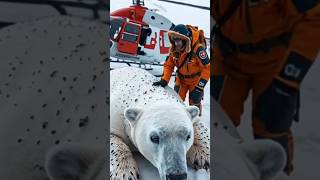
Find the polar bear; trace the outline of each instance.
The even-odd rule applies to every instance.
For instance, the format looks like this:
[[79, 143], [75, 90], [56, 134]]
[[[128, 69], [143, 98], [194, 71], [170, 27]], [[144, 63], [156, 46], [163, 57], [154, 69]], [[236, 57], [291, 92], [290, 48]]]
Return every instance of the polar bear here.
[[110, 74], [111, 78], [110, 115], [111, 139], [110, 154], [111, 164], [110, 175], [111, 179], [139, 179], [139, 174], [135, 160], [133, 159], [131, 151], [138, 151], [157, 168], [162, 180], [183, 180], [187, 179], [187, 163], [196, 169], [208, 169], [210, 162], [210, 145], [209, 130], [199, 119], [199, 109], [194, 106], [185, 106], [176, 93], [169, 87], [164, 88], [152, 86], [152, 83], [156, 81], [156, 77], [144, 70], [137, 68], [128, 67], [112, 70]]

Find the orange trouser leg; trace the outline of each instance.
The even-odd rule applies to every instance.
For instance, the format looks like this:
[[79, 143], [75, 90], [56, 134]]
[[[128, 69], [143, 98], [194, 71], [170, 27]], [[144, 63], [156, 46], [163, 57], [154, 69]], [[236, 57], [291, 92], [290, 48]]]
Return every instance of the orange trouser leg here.
[[198, 107], [200, 111], [199, 117], [202, 113], [202, 108], [201, 103], [198, 104], [194, 104], [191, 99], [190, 96], [190, 92], [192, 92], [197, 84], [199, 80], [199, 78], [185, 80], [181, 80], [178, 78], [176, 78], [176, 80], [175, 84], [174, 89], [179, 95], [182, 100], [185, 101], [186, 95], [189, 90], [189, 105], [193, 105]]
[[185, 101], [186, 95], [188, 91], [189, 88], [187, 84], [182, 83], [180, 79], [178, 78], [176, 78], [175, 85], [174, 84], [174, 89], [178, 94], [182, 100], [183, 101]]
[[241, 116], [243, 112], [243, 106], [246, 99], [249, 93], [251, 87], [251, 83], [248, 77], [243, 75], [239, 76], [232, 74], [226, 73], [228, 72], [223, 71], [224, 67], [220, 60], [215, 62], [213, 69], [213, 77], [211, 77], [211, 82], [212, 80], [211, 86], [213, 86], [212, 91], [214, 97], [224, 110], [233, 122], [236, 127], [240, 124]]
[[287, 163], [285, 168], [284, 171], [289, 175], [292, 173], [293, 169], [293, 137], [290, 129], [284, 132], [280, 133], [271, 133], [264, 129], [262, 122], [254, 115], [256, 101], [257, 99], [265, 89], [269, 86], [272, 81], [275, 74], [273, 73], [268, 73], [270, 74], [256, 75], [255, 76], [253, 83], [253, 114], [253, 118], [252, 122], [254, 137], [257, 138], [264, 138], [271, 139], [281, 144], [285, 150], [287, 154]]

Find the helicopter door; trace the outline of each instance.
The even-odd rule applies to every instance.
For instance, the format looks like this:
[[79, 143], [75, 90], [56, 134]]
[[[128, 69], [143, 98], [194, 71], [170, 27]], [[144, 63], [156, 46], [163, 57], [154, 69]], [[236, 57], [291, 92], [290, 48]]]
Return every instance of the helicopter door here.
[[120, 52], [136, 55], [138, 50], [138, 45], [140, 37], [141, 31], [141, 25], [129, 22], [124, 23], [124, 27], [123, 31], [119, 40], [118, 47], [118, 51]]

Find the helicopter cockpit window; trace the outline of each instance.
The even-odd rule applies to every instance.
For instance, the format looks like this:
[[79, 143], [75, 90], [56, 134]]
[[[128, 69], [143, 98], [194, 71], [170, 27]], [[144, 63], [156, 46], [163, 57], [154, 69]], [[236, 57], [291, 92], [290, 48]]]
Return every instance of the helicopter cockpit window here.
[[120, 18], [111, 18], [110, 21], [110, 38], [114, 40], [117, 38], [122, 28], [122, 25], [125, 20]]
[[124, 29], [124, 31], [122, 35], [122, 40], [130, 42], [135, 43], [137, 42], [140, 31], [140, 26], [135, 24], [129, 23], [127, 23]]
[[139, 30], [140, 30], [139, 26], [132, 24], [127, 24], [125, 28], [125, 32], [131, 33], [134, 34], [139, 34]]
[[137, 37], [139, 37], [135, 35], [127, 34], [124, 33], [122, 37], [122, 38], [124, 41], [128, 41], [134, 43], [137, 41]]

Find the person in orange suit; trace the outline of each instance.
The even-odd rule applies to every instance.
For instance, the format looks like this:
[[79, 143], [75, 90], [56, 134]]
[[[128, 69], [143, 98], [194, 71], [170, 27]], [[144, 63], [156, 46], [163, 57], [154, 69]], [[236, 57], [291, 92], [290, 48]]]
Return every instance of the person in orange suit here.
[[179, 24], [174, 27], [173, 30], [168, 32], [169, 37], [171, 45], [170, 52], [163, 66], [163, 74], [160, 81], [154, 82], [152, 85], [166, 87], [170, 79], [175, 67], [177, 67], [174, 90], [178, 93], [182, 100], [184, 101], [187, 93], [189, 90], [189, 104], [197, 106], [200, 110], [200, 116], [202, 111], [201, 101], [203, 98], [204, 92], [204, 88], [210, 77], [210, 60], [207, 54], [204, 46], [202, 42], [204, 39], [201, 38], [201, 32], [196, 28], [192, 26], [188, 25]]
[[293, 157], [294, 153], [293, 136], [291, 130], [291, 125], [294, 120], [298, 120], [299, 114], [299, 91], [300, 85], [306, 74], [319, 53], [320, 45], [320, 6], [318, 0], [299, 1], [295, 0], [214, 0], [212, 5], [213, 9], [212, 14], [217, 23], [214, 30], [215, 34], [213, 53], [213, 62], [212, 95], [222, 107], [232, 120], [235, 126], [239, 126], [243, 109], [244, 102], [247, 98], [250, 90], [252, 93], [252, 120], [253, 134], [255, 138], [268, 138], [280, 143], [287, 153], [287, 162], [284, 170], [289, 176], [293, 171]]

